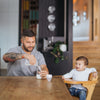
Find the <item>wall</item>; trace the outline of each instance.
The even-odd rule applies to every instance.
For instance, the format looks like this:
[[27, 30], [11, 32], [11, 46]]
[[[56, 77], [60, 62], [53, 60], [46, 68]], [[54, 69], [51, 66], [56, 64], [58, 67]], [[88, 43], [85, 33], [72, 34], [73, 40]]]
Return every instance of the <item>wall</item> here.
[[19, 0], [0, 0], [0, 40], [1, 56], [1, 67], [4, 68], [2, 69], [7, 68], [6, 65], [6, 64], [2, 59], [3, 54], [8, 51], [9, 48], [14, 47], [18, 45], [18, 26], [19, 22], [18, 24], [19, 20], [18, 18], [19, 14]]

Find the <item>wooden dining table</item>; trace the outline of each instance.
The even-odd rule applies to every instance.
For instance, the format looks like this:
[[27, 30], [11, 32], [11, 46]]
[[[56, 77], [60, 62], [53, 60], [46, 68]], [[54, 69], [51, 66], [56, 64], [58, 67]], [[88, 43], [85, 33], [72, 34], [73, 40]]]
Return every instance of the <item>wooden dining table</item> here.
[[42, 79], [40, 80], [35, 77], [27, 76], [29, 77], [15, 77], [1, 76], [0, 79], [0, 100], [72, 100], [72, 98], [62, 79], [59, 77], [54, 77], [54, 75], [52, 79], [51, 82], [48, 82], [48, 80], [44, 80]]

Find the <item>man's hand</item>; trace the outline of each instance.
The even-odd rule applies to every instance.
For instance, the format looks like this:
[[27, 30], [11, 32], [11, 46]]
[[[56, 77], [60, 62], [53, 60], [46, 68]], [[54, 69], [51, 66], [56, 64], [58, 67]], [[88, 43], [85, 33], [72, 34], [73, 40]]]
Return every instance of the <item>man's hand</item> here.
[[27, 54], [25, 54], [23, 55], [25, 59], [28, 59], [30, 64], [33, 65], [37, 64], [36, 63], [36, 59], [35, 56]]
[[41, 75], [42, 79], [46, 79], [47, 74], [49, 74], [49, 73], [48, 69], [46, 65], [41, 65], [40, 68], [41, 66], [41, 71], [38, 73]]
[[46, 77], [48, 73], [47, 71], [43, 70], [42, 72], [42, 69], [39, 73], [42, 78], [42, 79], [46, 79]]

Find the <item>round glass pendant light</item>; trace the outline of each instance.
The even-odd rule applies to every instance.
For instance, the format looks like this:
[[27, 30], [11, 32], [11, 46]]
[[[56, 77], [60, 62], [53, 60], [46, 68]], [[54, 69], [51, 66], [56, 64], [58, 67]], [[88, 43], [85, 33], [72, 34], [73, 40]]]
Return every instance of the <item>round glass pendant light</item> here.
[[49, 6], [48, 9], [49, 13], [53, 13], [56, 9], [55, 6]]
[[48, 28], [50, 31], [54, 31], [56, 27], [54, 23], [50, 23], [48, 26]]
[[55, 16], [53, 15], [49, 15], [47, 18], [49, 22], [54, 22], [55, 18]]

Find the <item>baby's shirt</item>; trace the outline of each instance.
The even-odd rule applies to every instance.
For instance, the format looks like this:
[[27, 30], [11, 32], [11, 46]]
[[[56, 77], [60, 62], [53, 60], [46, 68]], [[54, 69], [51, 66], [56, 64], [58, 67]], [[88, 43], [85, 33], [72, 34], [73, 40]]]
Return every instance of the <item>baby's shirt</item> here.
[[[95, 68], [85, 68], [85, 70], [83, 71], [77, 71], [76, 69], [72, 69], [69, 73], [63, 75], [65, 79], [66, 78], [72, 78], [73, 80], [80, 81], [88, 81], [89, 74], [93, 72], [97, 72]], [[86, 88], [85, 88], [80, 84], [76, 85], [71, 85], [71, 87], [74, 87], [78, 89], [85, 89], [86, 91]]]

